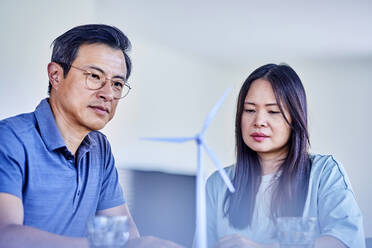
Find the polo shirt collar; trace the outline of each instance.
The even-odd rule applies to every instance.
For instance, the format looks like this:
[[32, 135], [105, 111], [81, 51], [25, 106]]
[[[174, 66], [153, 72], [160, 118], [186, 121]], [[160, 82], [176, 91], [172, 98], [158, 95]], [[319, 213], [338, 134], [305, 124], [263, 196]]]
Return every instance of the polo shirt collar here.
[[87, 149], [89, 149], [97, 144], [93, 137], [91, 137], [92, 133], [91, 135], [92, 132], [88, 133], [83, 140], [82, 144], [80, 145], [83, 145], [87, 147]]
[[[49, 103], [49, 98], [44, 98], [35, 109], [35, 114], [38, 124], [40, 131], [41, 136], [48, 149], [52, 151], [66, 146], [56, 123], [51, 107]], [[89, 133], [84, 139], [81, 145], [83, 145], [88, 151], [91, 147], [96, 145], [95, 139], [91, 137]]]
[[48, 149], [52, 151], [62, 147], [66, 147], [65, 143], [62, 137], [58, 128], [53, 114], [49, 102], [49, 98], [44, 98], [39, 104], [36, 108], [34, 113], [35, 113], [36, 118], [39, 128], [41, 136], [44, 142]]

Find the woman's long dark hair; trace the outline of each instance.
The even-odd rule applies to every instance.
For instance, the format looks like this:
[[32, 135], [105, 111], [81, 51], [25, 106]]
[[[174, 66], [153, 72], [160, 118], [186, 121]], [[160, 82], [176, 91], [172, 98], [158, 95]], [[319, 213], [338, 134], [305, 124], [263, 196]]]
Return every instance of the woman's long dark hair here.
[[[281, 165], [281, 173], [272, 195], [271, 208], [271, 214], [272, 218], [280, 216], [300, 216], [302, 215], [308, 189], [308, 184], [311, 167], [311, 164], [308, 152], [309, 143], [309, 139], [307, 127], [307, 108], [305, 91], [300, 79], [296, 73], [290, 66], [283, 64], [278, 65], [274, 64], [267, 64], [257, 69], [251, 73], [244, 83], [240, 91], [237, 104], [235, 128], [236, 144], [236, 154], [237, 158], [234, 178], [233, 183], [237, 192], [232, 194], [227, 190], [224, 201], [224, 215], [229, 218], [230, 225], [236, 228], [241, 229], [251, 225], [257, 191], [258, 191], [261, 181], [261, 168], [257, 153], [248, 147], [243, 141], [241, 121], [244, 105], [245, 98], [252, 83], [258, 79], [264, 79], [271, 83], [277, 102], [281, 112], [291, 129], [291, 133], [288, 143], [288, 152], [287, 156]], [[283, 107], [287, 108], [292, 121], [290, 123], [284, 114]]]

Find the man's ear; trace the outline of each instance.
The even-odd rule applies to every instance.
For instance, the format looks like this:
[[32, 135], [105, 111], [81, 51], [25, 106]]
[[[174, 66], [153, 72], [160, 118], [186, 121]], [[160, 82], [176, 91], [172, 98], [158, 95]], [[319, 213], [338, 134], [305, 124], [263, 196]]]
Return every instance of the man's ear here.
[[63, 68], [58, 64], [54, 62], [50, 62], [48, 65], [47, 69], [48, 71], [48, 75], [49, 81], [54, 89], [57, 90], [60, 84], [60, 83], [64, 77], [63, 72]]

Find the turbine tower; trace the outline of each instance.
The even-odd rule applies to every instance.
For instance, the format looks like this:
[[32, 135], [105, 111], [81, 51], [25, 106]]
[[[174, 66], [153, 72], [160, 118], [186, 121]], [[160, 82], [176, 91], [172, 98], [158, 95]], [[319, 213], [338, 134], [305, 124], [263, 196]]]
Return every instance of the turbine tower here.
[[232, 184], [225, 171], [222, 167], [214, 152], [205, 144], [204, 139], [204, 135], [211, 122], [227, 96], [231, 88], [228, 88], [219, 100], [214, 106], [207, 116], [204, 122], [201, 132], [191, 137], [162, 137], [144, 138], [142, 139], [153, 141], [163, 142], [182, 143], [194, 140], [197, 145], [197, 164], [196, 187], [196, 248], [207, 248], [206, 221], [206, 206], [205, 185], [204, 168], [202, 158], [202, 151], [203, 147], [207, 154], [216, 166], [222, 178], [232, 194], [235, 190]]

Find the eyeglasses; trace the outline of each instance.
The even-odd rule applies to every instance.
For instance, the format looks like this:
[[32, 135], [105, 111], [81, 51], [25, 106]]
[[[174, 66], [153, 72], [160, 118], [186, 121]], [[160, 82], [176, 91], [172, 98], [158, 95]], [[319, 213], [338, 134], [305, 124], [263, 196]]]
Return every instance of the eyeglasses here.
[[129, 92], [131, 88], [129, 84], [121, 78], [111, 78], [111, 79], [106, 77], [102, 71], [96, 70], [92, 68], [89, 70], [84, 69], [71, 65], [71, 67], [84, 72], [84, 75], [86, 75], [86, 85], [88, 89], [93, 90], [98, 90], [104, 87], [108, 79], [110, 81], [112, 90], [113, 90], [114, 99], [118, 100], [123, 98], [128, 95]]

